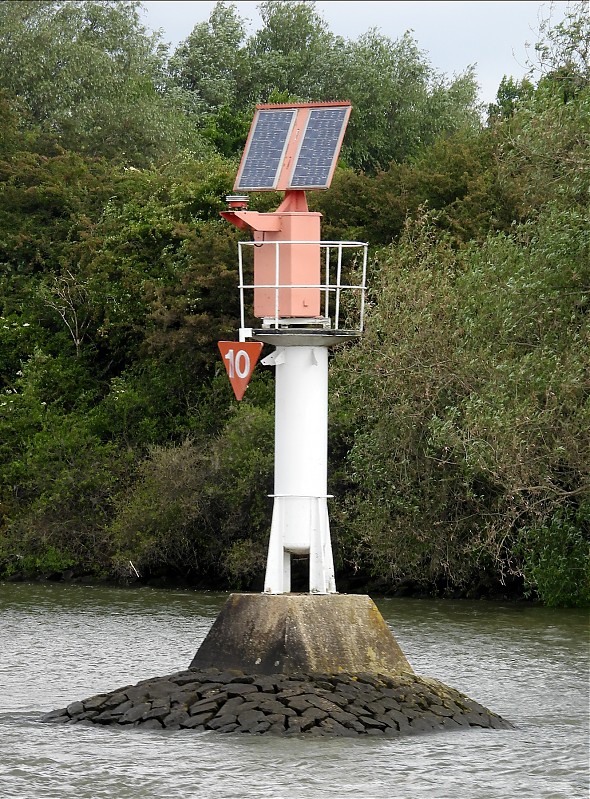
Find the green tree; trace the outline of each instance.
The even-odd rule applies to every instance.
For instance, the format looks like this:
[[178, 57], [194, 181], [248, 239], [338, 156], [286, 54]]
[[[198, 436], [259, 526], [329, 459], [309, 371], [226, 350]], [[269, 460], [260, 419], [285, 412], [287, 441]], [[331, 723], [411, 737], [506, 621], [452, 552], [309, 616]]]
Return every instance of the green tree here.
[[128, 164], [145, 165], [180, 147], [199, 147], [198, 141], [174, 103], [173, 96], [165, 93], [165, 50], [158, 42], [157, 36], [149, 36], [139, 21], [139, 2], [99, 2], [83, 0], [73, 2], [16, 0], [12, 2], [0, 2], [0, 86], [19, 98], [27, 112], [28, 120], [42, 131], [49, 142], [57, 141], [62, 147], [90, 154], [119, 159]]
[[458, 245], [474, 239], [482, 239], [492, 230], [509, 230], [515, 217], [517, 204], [510, 183], [498, 180], [497, 144], [490, 131], [480, 131], [468, 127], [451, 134], [438, 137], [411, 160], [403, 163], [392, 162], [389, 167], [373, 176], [341, 168], [336, 171], [330, 191], [311, 197], [312, 206], [323, 213], [323, 235], [328, 239], [342, 239], [367, 241], [374, 245], [384, 245], [398, 239], [408, 218], [416, 218], [425, 207], [432, 211], [430, 219], [439, 229], [447, 231]]
[[419, 153], [439, 135], [449, 133], [467, 125], [478, 125], [476, 106], [476, 86], [472, 70], [449, 83], [435, 73], [409, 32], [396, 42], [373, 30], [352, 41], [346, 43], [337, 75], [331, 76], [332, 84], [342, 96], [351, 99], [354, 109], [344, 151], [345, 159], [350, 166], [372, 173], [387, 168], [392, 161], [402, 162]]
[[170, 60], [178, 86], [196, 93], [199, 102], [210, 105], [203, 132], [226, 154], [239, 153], [242, 149], [254, 105], [261, 102], [292, 101], [325, 101], [351, 99], [353, 112], [343, 151], [343, 159], [353, 168], [374, 172], [388, 167], [392, 160], [403, 161], [418, 153], [438, 136], [458, 130], [466, 125], [477, 126], [476, 85], [471, 70], [450, 82], [435, 73], [409, 33], [396, 42], [373, 31], [350, 42], [334, 35], [312, 2], [280, 2], [270, 0], [260, 5], [262, 27], [246, 39], [243, 24], [234, 7], [217, 3], [208, 23], [199, 24]]
[[[587, 393], [590, 337], [586, 309], [589, 286], [590, 243], [585, 215], [575, 210], [547, 209], [538, 219], [516, 228], [511, 235], [491, 233], [484, 242], [456, 251], [426, 217], [408, 226], [400, 242], [381, 254], [375, 272], [366, 334], [356, 349], [350, 349], [334, 361], [335, 415], [346, 419], [350, 437], [348, 460], [349, 493], [339, 500], [334, 525], [345, 563], [371, 564], [375, 575], [400, 586], [407, 582], [432, 590], [486, 590], [524, 578], [546, 602], [580, 602], [590, 561], [587, 507], [590, 488], [590, 452], [586, 430], [590, 423]], [[574, 567], [583, 586], [573, 591], [568, 571]]]
[[531, 95], [534, 89], [533, 83], [525, 77], [520, 81], [516, 81], [512, 78], [504, 76], [498, 89], [495, 102], [488, 106], [488, 125], [496, 121], [510, 119], [514, 114], [520, 103]]
[[214, 112], [222, 107], [233, 107], [238, 99], [241, 84], [250, 70], [243, 48], [246, 34], [245, 22], [238, 14], [235, 6], [217, 1], [207, 22], [197, 23], [186, 40], [179, 45], [169, 63], [170, 72], [181, 87], [194, 93], [201, 113], [208, 114]]
[[521, 97], [511, 117], [494, 129], [499, 151], [499, 180], [511, 184], [514, 196], [518, 198], [518, 213], [521, 218], [533, 218], [544, 205], [555, 202], [563, 206], [572, 204], [586, 209], [590, 187], [588, 164], [588, 142], [590, 138], [590, 69], [588, 58], [590, 43], [590, 20], [584, 3], [573, 5], [563, 22], [551, 28], [547, 20], [541, 26], [540, 39], [535, 48], [539, 62], [531, 64], [529, 78], [538, 77], [537, 85]]
[[342, 59], [339, 52], [344, 42], [332, 34], [323, 18], [317, 13], [314, 2], [301, 2], [285, 3], [278, 0], [268, 0], [259, 5], [263, 25], [247, 42], [246, 52], [251, 65], [249, 85], [245, 91], [250, 103], [269, 101], [274, 92], [285, 92], [302, 100], [346, 99], [333, 94], [337, 89], [336, 85], [330, 86]]
[[133, 561], [140, 570], [159, 575], [167, 573], [195, 580], [227, 580], [228, 564], [234, 577], [242, 574], [247, 581], [251, 576], [253, 557], [259, 570], [263, 569], [271, 509], [267, 495], [271, 489], [272, 447], [269, 433], [272, 429], [272, 419], [267, 409], [256, 407], [245, 401], [231, 415], [219, 435], [206, 437], [198, 441], [187, 439], [175, 446], [153, 447], [139, 468], [139, 478], [126, 497], [122, 497], [112, 527], [120, 562]]

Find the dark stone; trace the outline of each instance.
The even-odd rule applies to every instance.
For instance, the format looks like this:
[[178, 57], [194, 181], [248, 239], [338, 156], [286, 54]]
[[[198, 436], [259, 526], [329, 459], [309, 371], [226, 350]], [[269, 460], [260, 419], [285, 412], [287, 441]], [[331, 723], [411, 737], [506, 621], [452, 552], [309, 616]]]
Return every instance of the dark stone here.
[[105, 711], [109, 713], [114, 716], [120, 716], [124, 715], [127, 711], [131, 709], [135, 706], [132, 700], [127, 699], [119, 705], [113, 706], [109, 706], [105, 707]]
[[153, 700], [159, 698], [173, 696], [179, 693], [178, 686], [175, 682], [167, 680], [157, 682], [151, 682], [144, 686], [146, 689], [146, 697]]
[[513, 725], [508, 722], [504, 719], [493, 714], [488, 714], [489, 726], [493, 729], [513, 729]]
[[325, 718], [319, 725], [324, 731], [336, 736], [343, 737], [357, 737], [358, 733], [353, 729], [343, 725], [331, 718]]
[[124, 702], [129, 701], [129, 697], [125, 692], [118, 691], [106, 696], [107, 697], [103, 703], [104, 709], [115, 707], [123, 704]]
[[241, 728], [250, 729], [260, 722], [265, 721], [265, 715], [260, 711], [255, 709], [239, 712], [237, 719], [238, 723]]
[[138, 684], [135, 688], [129, 688], [125, 693], [127, 700], [134, 702], [141, 702], [146, 700], [148, 696], [147, 688], [143, 685]]
[[402, 731], [406, 728], [409, 729], [409, 721], [407, 717], [401, 712], [394, 710], [390, 710], [385, 713], [385, 716], [392, 719], [396, 724], [399, 730]]
[[281, 713], [273, 713], [266, 716], [266, 720], [273, 726], [281, 726], [284, 731], [286, 729], [287, 721], [287, 716]]
[[265, 732], [270, 728], [271, 724], [266, 720], [260, 722], [254, 726], [248, 729], [248, 732], [255, 734], [261, 734]]
[[250, 683], [236, 683], [228, 685], [226, 691], [228, 697], [239, 696], [244, 696], [248, 694], [254, 693], [258, 693], [258, 687]]
[[315, 722], [313, 718], [301, 716], [292, 716], [287, 718], [287, 729], [289, 733], [294, 734], [302, 733], [314, 726], [315, 726]]
[[279, 691], [278, 690], [276, 697], [279, 699], [288, 699], [296, 696], [300, 696], [306, 693], [306, 689], [300, 685], [288, 685]]
[[306, 718], [312, 719], [313, 721], [318, 722], [328, 717], [328, 713], [327, 712], [316, 707], [310, 707], [303, 711], [302, 716]]
[[384, 683], [382, 678], [374, 674], [366, 673], [356, 674], [356, 678], [359, 683], [367, 684], [373, 687], [384, 687]]
[[395, 710], [400, 711], [401, 707], [400, 703], [395, 699], [388, 697], [382, 697], [379, 701], [382, 706], [384, 707], [385, 711], [390, 710]]
[[[235, 696], [221, 704], [220, 708], [223, 713], [227, 713], [236, 712], [240, 707], [245, 705], [245, 699], [241, 696]], [[194, 704], [190, 709], [191, 714], [194, 711], [195, 705]]]
[[466, 708], [462, 708], [459, 704], [454, 702], [450, 700], [443, 701], [443, 706], [447, 709], [451, 711], [451, 715], [455, 715], [456, 713], [460, 713], [465, 712]]
[[220, 670], [211, 668], [205, 671], [191, 670], [142, 681], [136, 685], [118, 689], [109, 694], [98, 694], [43, 715], [42, 721], [57, 723], [114, 724], [140, 726], [150, 729], [187, 729], [262, 734], [327, 736], [332, 735], [380, 735], [395, 736], [473, 727], [493, 729], [512, 729], [512, 724], [467, 697], [437, 681], [406, 673], [397, 676], [370, 675], [287, 674], [246, 675], [233, 669]]
[[70, 717], [76, 716], [84, 712], [84, 707], [83, 703], [79, 701], [76, 701], [71, 703], [67, 706], [66, 711]]
[[373, 714], [376, 715], [383, 714], [387, 709], [384, 703], [377, 701], [366, 702], [367, 709]]
[[440, 728], [453, 729], [461, 728], [462, 725], [453, 717], [443, 717], [440, 721]]
[[437, 715], [442, 716], [452, 717], [455, 713], [453, 711], [441, 705], [432, 704], [429, 709], [433, 713]]
[[420, 717], [423, 713], [422, 709], [414, 705], [405, 704], [402, 709], [402, 711], [409, 720]]
[[237, 670], [231, 670], [220, 673], [219, 678], [220, 681], [226, 684], [237, 683], [250, 683], [255, 684], [257, 683], [257, 679], [255, 675], [245, 674], [244, 672]]
[[179, 728], [191, 718], [185, 709], [178, 708], [171, 711], [162, 721], [164, 727], [169, 728]]
[[[185, 709], [191, 705], [196, 701], [199, 701], [199, 695], [194, 691], [182, 691], [174, 694], [170, 697], [171, 705], [183, 706]], [[155, 701], [161, 702], [164, 697], [161, 697]]]
[[357, 720], [368, 730], [374, 728], [383, 730], [387, 725], [386, 723], [375, 718], [367, 716], [362, 716]]
[[299, 713], [301, 713], [308, 708], [311, 707], [309, 701], [302, 696], [295, 696], [287, 699], [287, 705], [291, 708]]
[[194, 727], [198, 726], [205, 725], [212, 719], [214, 718], [215, 714], [214, 712], [204, 712], [194, 715], [187, 721], [185, 722], [183, 726], [189, 727]]
[[387, 727], [398, 729], [397, 723], [391, 718], [384, 714], [375, 716], [375, 720], [380, 722], [384, 725], [383, 729]]
[[222, 733], [228, 733], [236, 731], [241, 732], [247, 732], [247, 730], [243, 730], [239, 729], [237, 722], [233, 722], [225, 725], [217, 730], [217, 732]]
[[113, 714], [111, 711], [107, 710], [103, 711], [93, 718], [93, 723], [103, 724], [107, 724], [120, 723], [121, 715], [117, 714]]
[[67, 708], [50, 711], [41, 718], [41, 723], [62, 723], [68, 721], [69, 717], [67, 713]]
[[76, 721], [86, 721], [91, 720], [98, 715], [99, 711], [95, 710], [89, 710], [91, 711], [86, 711], [76, 717]]
[[251, 693], [246, 696], [247, 701], [254, 701], [260, 704], [266, 702], [273, 702], [277, 701], [275, 693], [265, 692], [260, 691], [255, 694]]
[[313, 682], [315, 682], [316, 687], [331, 691], [334, 689], [334, 684], [331, 682], [327, 680], [321, 679], [317, 679]]
[[306, 694], [301, 697], [302, 700], [306, 700], [309, 704], [315, 707], [325, 711], [330, 712], [339, 710], [339, 708], [336, 704], [329, 700], [324, 697], [311, 694]]
[[[247, 712], [253, 710], [260, 710], [259, 704], [255, 701], [244, 701], [235, 712], [238, 714], [240, 713]], [[225, 707], [223, 704], [221, 711]]]
[[280, 722], [276, 722], [270, 726], [268, 730], [268, 734], [281, 736], [285, 736], [286, 729], [285, 724], [281, 724]]
[[430, 731], [434, 729], [440, 722], [432, 717], [430, 721], [428, 718], [422, 717], [417, 717], [409, 722], [409, 726], [414, 730], [421, 731]]
[[163, 727], [160, 721], [154, 718], [151, 718], [141, 724], [143, 729], [162, 729]]
[[266, 692], [275, 694], [278, 686], [281, 684], [281, 681], [272, 676], [266, 676], [262, 675], [264, 676], [257, 677], [252, 680], [252, 683], [259, 688], [261, 692]]
[[212, 699], [204, 699], [196, 702], [191, 705], [188, 709], [190, 716], [198, 713], [202, 713], [210, 711], [217, 712], [222, 703], [220, 701], [216, 701]]
[[176, 685], [181, 686], [189, 684], [198, 684], [198, 675], [193, 671], [189, 671], [174, 677], [173, 681]]
[[151, 705], [145, 701], [132, 707], [121, 716], [120, 721], [123, 724], [137, 722], [146, 713], [151, 709]]
[[107, 698], [108, 694], [99, 694], [101, 695], [96, 695], [85, 700], [83, 703], [86, 710], [94, 710], [100, 708], [104, 703]]
[[181, 729], [193, 729], [204, 730], [205, 728], [204, 724], [200, 721], [200, 717], [191, 717], [181, 725]]
[[204, 683], [198, 688], [198, 692], [201, 697], [204, 698], [210, 697], [218, 694], [226, 687], [219, 683]]
[[358, 717], [351, 713], [346, 711], [341, 710], [337, 710], [330, 714], [332, 718], [345, 726], [351, 726], [356, 729], [359, 724]]
[[330, 698], [333, 703], [344, 709], [350, 702], [349, 698], [338, 691], [333, 693]]
[[307, 736], [312, 737], [330, 737], [330, 732], [321, 727], [316, 726], [309, 729], [306, 733]]
[[369, 713], [368, 708], [363, 705], [356, 703], [352, 703], [347, 706], [347, 711], [353, 714], [358, 717], [366, 715]]
[[333, 695], [333, 701], [337, 701], [335, 697], [337, 697], [351, 701], [357, 697], [358, 693], [358, 688], [354, 685], [342, 683], [338, 683], [336, 687], [335, 691]]
[[147, 712], [143, 715], [143, 719], [146, 721], [154, 719], [157, 719], [161, 721], [170, 713], [170, 705], [163, 705], [161, 706], [153, 707]]
[[281, 713], [291, 715], [293, 715], [297, 712], [293, 709], [276, 700], [266, 700], [258, 703], [260, 708], [263, 712], [271, 714], [274, 713]]
[[468, 722], [470, 726], [479, 726], [486, 727], [485, 719], [483, 715], [474, 711], [471, 711], [462, 715]]
[[230, 724], [235, 724], [236, 728], [238, 725], [238, 721], [235, 714], [223, 714], [214, 718], [213, 718], [205, 723], [205, 726], [209, 729], [213, 730], [217, 730]]
[[403, 703], [407, 699], [407, 694], [404, 690], [388, 687], [381, 690], [382, 697], [386, 697], [395, 700], [399, 704]]

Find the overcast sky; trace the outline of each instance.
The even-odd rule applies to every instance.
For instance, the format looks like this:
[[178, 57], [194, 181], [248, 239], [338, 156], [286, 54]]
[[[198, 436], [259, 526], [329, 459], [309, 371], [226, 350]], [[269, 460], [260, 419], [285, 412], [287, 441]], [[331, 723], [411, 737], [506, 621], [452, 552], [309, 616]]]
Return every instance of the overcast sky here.
[[[540, 20], [550, 17], [556, 23], [563, 18], [569, 2], [547, 2], [508, 0], [437, 1], [382, 0], [378, 2], [346, 0], [335, 0], [331, 2], [316, 2], [316, 9], [324, 18], [333, 33], [352, 40], [373, 27], [394, 40], [411, 30], [419, 46], [426, 54], [434, 70], [452, 77], [474, 64], [482, 101], [488, 103], [494, 101], [500, 81], [504, 75], [520, 78], [527, 72], [527, 42], [529, 56], [533, 55]], [[171, 43], [173, 48], [190, 34], [195, 24], [207, 20], [215, 3], [195, 0], [144, 1], [144, 24], [152, 31], [161, 29], [164, 41]], [[241, 16], [250, 21], [249, 34], [261, 26], [256, 2], [241, 0], [235, 3]]]

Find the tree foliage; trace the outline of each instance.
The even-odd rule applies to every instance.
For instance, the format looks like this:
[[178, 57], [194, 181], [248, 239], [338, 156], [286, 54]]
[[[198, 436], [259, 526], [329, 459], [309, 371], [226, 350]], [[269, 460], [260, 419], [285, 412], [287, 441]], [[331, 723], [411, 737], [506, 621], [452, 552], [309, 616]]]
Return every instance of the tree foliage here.
[[[137, 2], [0, 2], [0, 575], [74, 574], [186, 581], [194, 585], [258, 587], [263, 571], [271, 508], [273, 374], [257, 369], [244, 402], [236, 407], [217, 353], [216, 340], [235, 337], [238, 313], [235, 230], [220, 219], [256, 102], [351, 99], [354, 108], [341, 161], [330, 191], [309, 196], [311, 206], [323, 214], [323, 238], [372, 242], [366, 335], [356, 345], [340, 350], [332, 363], [330, 445], [333, 536], [339, 581], [357, 580], [389, 590], [539, 597], [551, 605], [588, 603], [589, 486], [590, 240], [588, 233], [590, 106], [587, 15], [575, 4], [561, 24], [542, 28], [535, 66], [524, 81], [503, 80], [485, 126], [478, 120], [472, 70], [452, 80], [436, 74], [410, 34], [393, 41], [373, 30], [353, 41], [334, 36], [313, 3], [263, 2], [261, 28], [249, 35], [235, 5], [220, 2], [171, 57], [139, 23]], [[276, 208], [277, 198], [254, 194], [252, 208]]]
[[[390, 583], [436, 586], [441, 590], [476, 590], [489, 580], [510, 585], [519, 580], [550, 604], [582, 604], [590, 602], [590, 527], [587, 509], [590, 486], [590, 451], [588, 447], [590, 335], [587, 310], [590, 286], [590, 239], [588, 235], [588, 83], [579, 71], [576, 94], [564, 97], [560, 63], [555, 70], [519, 98], [509, 112], [490, 121], [497, 182], [514, 207], [514, 222], [499, 231], [480, 226], [479, 237], [462, 242], [440, 227], [441, 213], [424, 207], [405, 226], [401, 238], [378, 256], [366, 336], [359, 346], [334, 362], [338, 387], [335, 411], [356, 434], [349, 436], [350, 483], [338, 509], [341, 556], [354, 567], [371, 562], [374, 574]], [[576, 23], [559, 29], [559, 37], [573, 38], [555, 51], [570, 53], [589, 25]], [[455, 201], [440, 210], [447, 216]]]
[[226, 154], [241, 152], [254, 105], [259, 102], [352, 100], [353, 112], [342, 156], [351, 167], [372, 172], [387, 168], [392, 161], [403, 161], [419, 152], [440, 134], [453, 132], [465, 126], [477, 126], [476, 85], [471, 69], [451, 82], [437, 75], [408, 32], [396, 42], [373, 30], [356, 40], [346, 40], [332, 33], [312, 2], [280, 2], [269, 0], [260, 4], [262, 27], [249, 37], [234, 5], [217, 2], [208, 22], [199, 24], [179, 47], [171, 60], [174, 78], [183, 89], [191, 91], [208, 112], [207, 135], [217, 143], [223, 141]]
[[58, 0], [17, 0], [10, 2], [0, 2], [0, 86], [21, 101], [29, 125], [38, 128], [50, 142], [88, 154], [120, 159], [127, 164], [144, 165], [171, 153], [171, 144], [180, 147], [198, 146], [198, 139], [175, 110], [173, 95], [162, 91], [165, 86], [165, 53], [156, 36], [150, 36], [139, 22], [139, 2], [62, 2]]

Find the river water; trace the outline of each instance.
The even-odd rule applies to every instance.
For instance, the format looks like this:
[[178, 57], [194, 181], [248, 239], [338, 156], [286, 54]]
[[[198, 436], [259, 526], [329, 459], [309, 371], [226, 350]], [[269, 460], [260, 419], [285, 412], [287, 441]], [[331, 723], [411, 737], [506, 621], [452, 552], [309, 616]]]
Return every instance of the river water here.
[[481, 602], [389, 599], [375, 600], [416, 672], [453, 686], [512, 721], [518, 729], [506, 731], [476, 729], [394, 739], [363, 738], [308, 739], [170, 731], [40, 724], [40, 715], [93, 694], [186, 668], [228, 595], [146, 589], [131, 590], [52, 584], [0, 584], [0, 796], [4, 799], [100, 799], [380, 799], [587, 799], [589, 788], [589, 664], [587, 612]]

